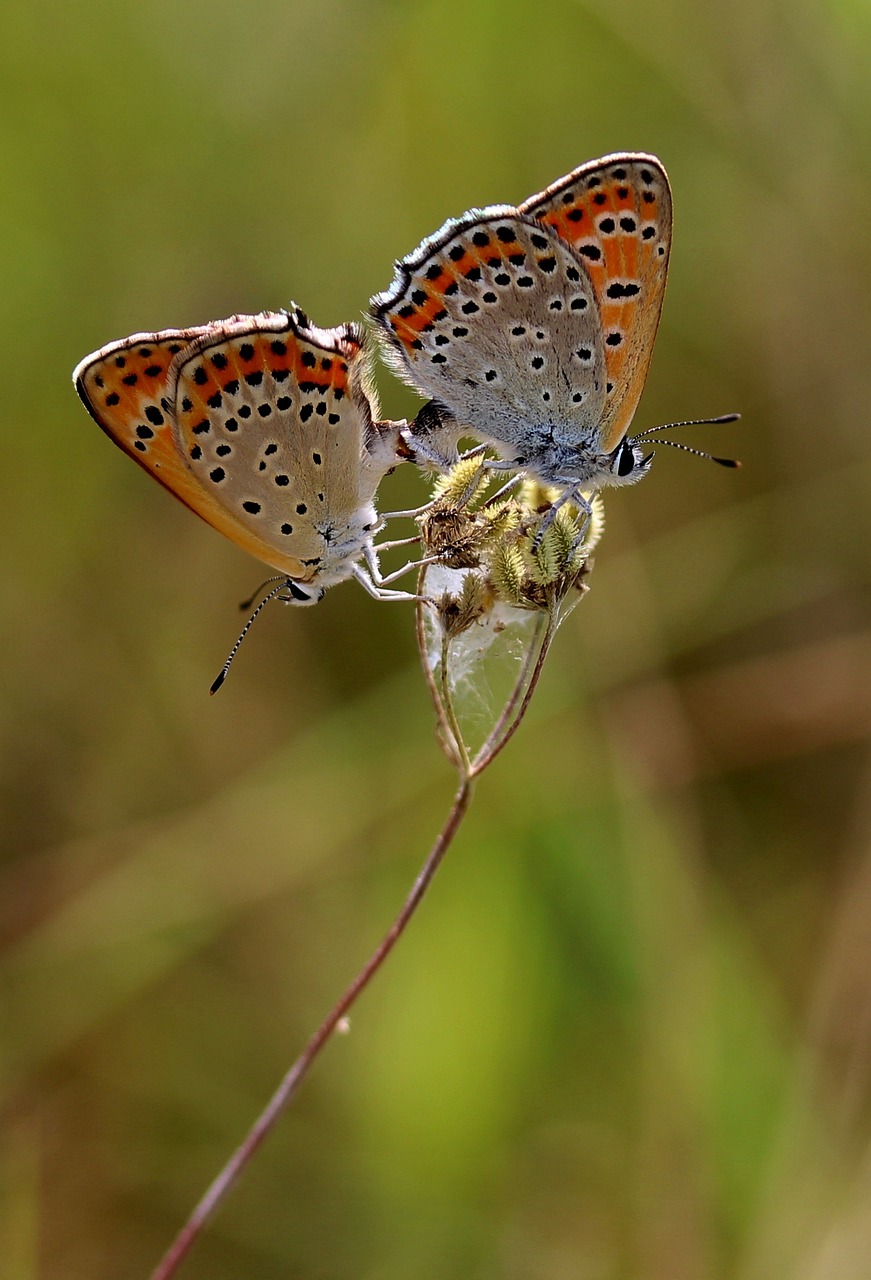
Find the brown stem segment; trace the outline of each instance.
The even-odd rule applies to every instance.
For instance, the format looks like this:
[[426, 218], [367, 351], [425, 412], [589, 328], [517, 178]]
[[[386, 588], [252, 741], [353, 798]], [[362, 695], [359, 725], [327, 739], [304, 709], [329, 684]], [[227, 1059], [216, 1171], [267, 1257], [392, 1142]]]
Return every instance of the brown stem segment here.
[[243, 1141], [210, 1186], [152, 1274], [149, 1280], [170, 1280], [217, 1208], [237, 1182], [252, 1157], [273, 1129], [343, 1016], [348, 1012], [376, 974], [399, 940], [425, 894], [467, 811], [473, 791], [472, 778], [463, 776], [448, 816], [399, 913], [382, 941], [310, 1039], [302, 1052], [286, 1074], [272, 1098]]
[[[428, 650], [423, 606], [419, 604], [415, 611], [416, 640], [422, 668], [436, 717], [438, 743], [446, 758], [462, 777], [465, 771], [462, 754], [449, 729], [448, 718], [441, 691], [426, 656]], [[418, 579], [417, 591], [419, 595], [423, 595], [426, 576], [426, 569], [421, 569]], [[442, 667], [444, 670], [444, 650], [442, 656]]]

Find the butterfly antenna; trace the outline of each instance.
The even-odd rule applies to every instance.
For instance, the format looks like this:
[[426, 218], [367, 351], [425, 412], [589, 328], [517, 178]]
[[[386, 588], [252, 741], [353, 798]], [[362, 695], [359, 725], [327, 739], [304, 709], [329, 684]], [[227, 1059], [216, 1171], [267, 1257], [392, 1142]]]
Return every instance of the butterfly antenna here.
[[[647, 443], [656, 444], [675, 448], [712, 461], [723, 466], [733, 468], [741, 468], [740, 460], [716, 456], [708, 452], [672, 440], [653, 438], [647, 438]], [[672, 424], [676, 425], [688, 425], [686, 424]]]
[[741, 415], [737, 413], [732, 413], [710, 418], [679, 421], [652, 427], [636, 434], [633, 438], [638, 441], [657, 432], [698, 425], [716, 425], [730, 423], [740, 420]]
[[678, 428], [700, 425], [715, 425], [731, 423], [740, 420], [740, 413], [731, 413], [711, 418], [686, 420], [649, 428], [634, 436], [633, 441], [644, 440], [649, 443], [666, 445], [711, 460], [720, 465], [732, 468], [741, 468], [740, 460], [719, 457], [707, 452], [677, 442], [657, 438], [658, 433]]
[[[248, 619], [230, 653], [221, 671], [210, 687], [210, 694], [214, 695], [221, 687], [228, 673], [230, 667], [240, 647], [252, 625], [267, 604], [277, 597], [282, 590], [287, 579], [282, 577], [279, 584], [271, 589], [260, 602]], [[267, 581], [274, 581], [274, 578]]]
[[239, 607], [240, 611], [245, 611], [251, 608], [255, 600], [265, 588], [276, 582], [282, 582], [286, 581], [286, 575], [276, 575], [268, 578], [259, 585], [248, 599], [240, 602]]

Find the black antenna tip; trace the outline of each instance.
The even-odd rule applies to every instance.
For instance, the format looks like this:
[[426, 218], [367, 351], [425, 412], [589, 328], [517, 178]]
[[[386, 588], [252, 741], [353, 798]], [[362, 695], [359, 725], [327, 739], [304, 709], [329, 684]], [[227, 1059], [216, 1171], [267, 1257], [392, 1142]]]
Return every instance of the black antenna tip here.
[[741, 419], [741, 413], [734, 412], [707, 420], [712, 424], [722, 424], [737, 421]]
[[279, 582], [262, 599], [246, 622], [220, 673], [213, 683], [210, 688], [210, 694], [214, 695], [220, 688], [238, 651], [253, 623], [269, 602], [279, 596], [285, 588], [289, 589], [295, 598], [309, 602], [309, 597], [301, 593], [297, 596], [293, 592], [294, 583], [283, 575], [277, 575], [263, 583], [258, 591], [271, 582]]
[[726, 458], [712, 456], [713, 461], [723, 466], [736, 469], [740, 469], [742, 466], [741, 460]]

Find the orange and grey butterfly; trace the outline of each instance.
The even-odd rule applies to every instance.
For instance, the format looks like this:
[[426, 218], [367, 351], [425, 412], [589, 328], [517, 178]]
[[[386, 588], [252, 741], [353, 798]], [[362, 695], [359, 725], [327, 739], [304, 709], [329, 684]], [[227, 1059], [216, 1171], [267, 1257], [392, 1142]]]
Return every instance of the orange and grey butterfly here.
[[454, 419], [509, 460], [547, 482], [571, 491], [637, 480], [648, 465], [640, 450], [624, 439], [649, 366], [664, 291], [671, 231], [671, 203], [665, 170], [652, 156], [614, 155], [584, 166], [518, 207], [493, 206], [450, 221], [397, 264], [391, 288], [372, 299], [371, 311], [395, 367], [410, 385], [444, 406], [446, 423]]
[[298, 308], [291, 311], [235, 317], [194, 328], [139, 334], [111, 344], [83, 360], [73, 374], [76, 387], [90, 413], [110, 437], [191, 509], [245, 550], [288, 576], [295, 588], [291, 593], [300, 604], [320, 598], [323, 588], [353, 575], [358, 561], [369, 551], [377, 517], [372, 500], [381, 477], [398, 462], [399, 426], [377, 421], [368, 379], [369, 362], [363, 327], [351, 324], [328, 330], [316, 329]]
[[645, 383], [663, 303], [672, 235], [672, 203], [668, 177], [661, 163], [650, 154], [618, 154], [587, 163], [520, 205], [518, 210], [544, 223], [581, 256], [594, 289], [601, 322], [607, 375], [605, 405], [600, 426], [601, 449], [608, 454], [628, 430]]

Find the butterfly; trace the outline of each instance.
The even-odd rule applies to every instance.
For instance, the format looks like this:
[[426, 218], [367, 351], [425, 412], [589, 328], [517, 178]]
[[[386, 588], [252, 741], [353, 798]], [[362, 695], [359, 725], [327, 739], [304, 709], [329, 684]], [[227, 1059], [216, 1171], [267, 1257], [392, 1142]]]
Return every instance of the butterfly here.
[[368, 381], [369, 359], [364, 329], [354, 323], [327, 330], [314, 327], [299, 307], [292, 310], [235, 316], [198, 327], [137, 334], [112, 343], [84, 359], [73, 372], [74, 383], [88, 411], [110, 438], [194, 512], [249, 553], [281, 573], [283, 600], [302, 605], [317, 603], [327, 587], [353, 576], [378, 598], [412, 598], [384, 588], [372, 539], [380, 524], [373, 501], [379, 481], [406, 453], [399, 437], [400, 424], [375, 421], [377, 407]]
[[392, 364], [407, 383], [435, 401], [410, 435], [422, 454], [437, 461], [439, 432], [454, 440], [466, 431], [496, 449], [507, 468], [521, 468], [586, 508], [583, 492], [609, 485], [634, 483], [647, 473], [653, 455], [627, 434], [647, 376], [664, 296], [672, 228], [672, 200], [663, 164], [651, 155], [627, 152], [588, 162], [519, 205], [474, 209], [451, 221], [396, 264], [391, 287], [371, 300], [371, 313]]

